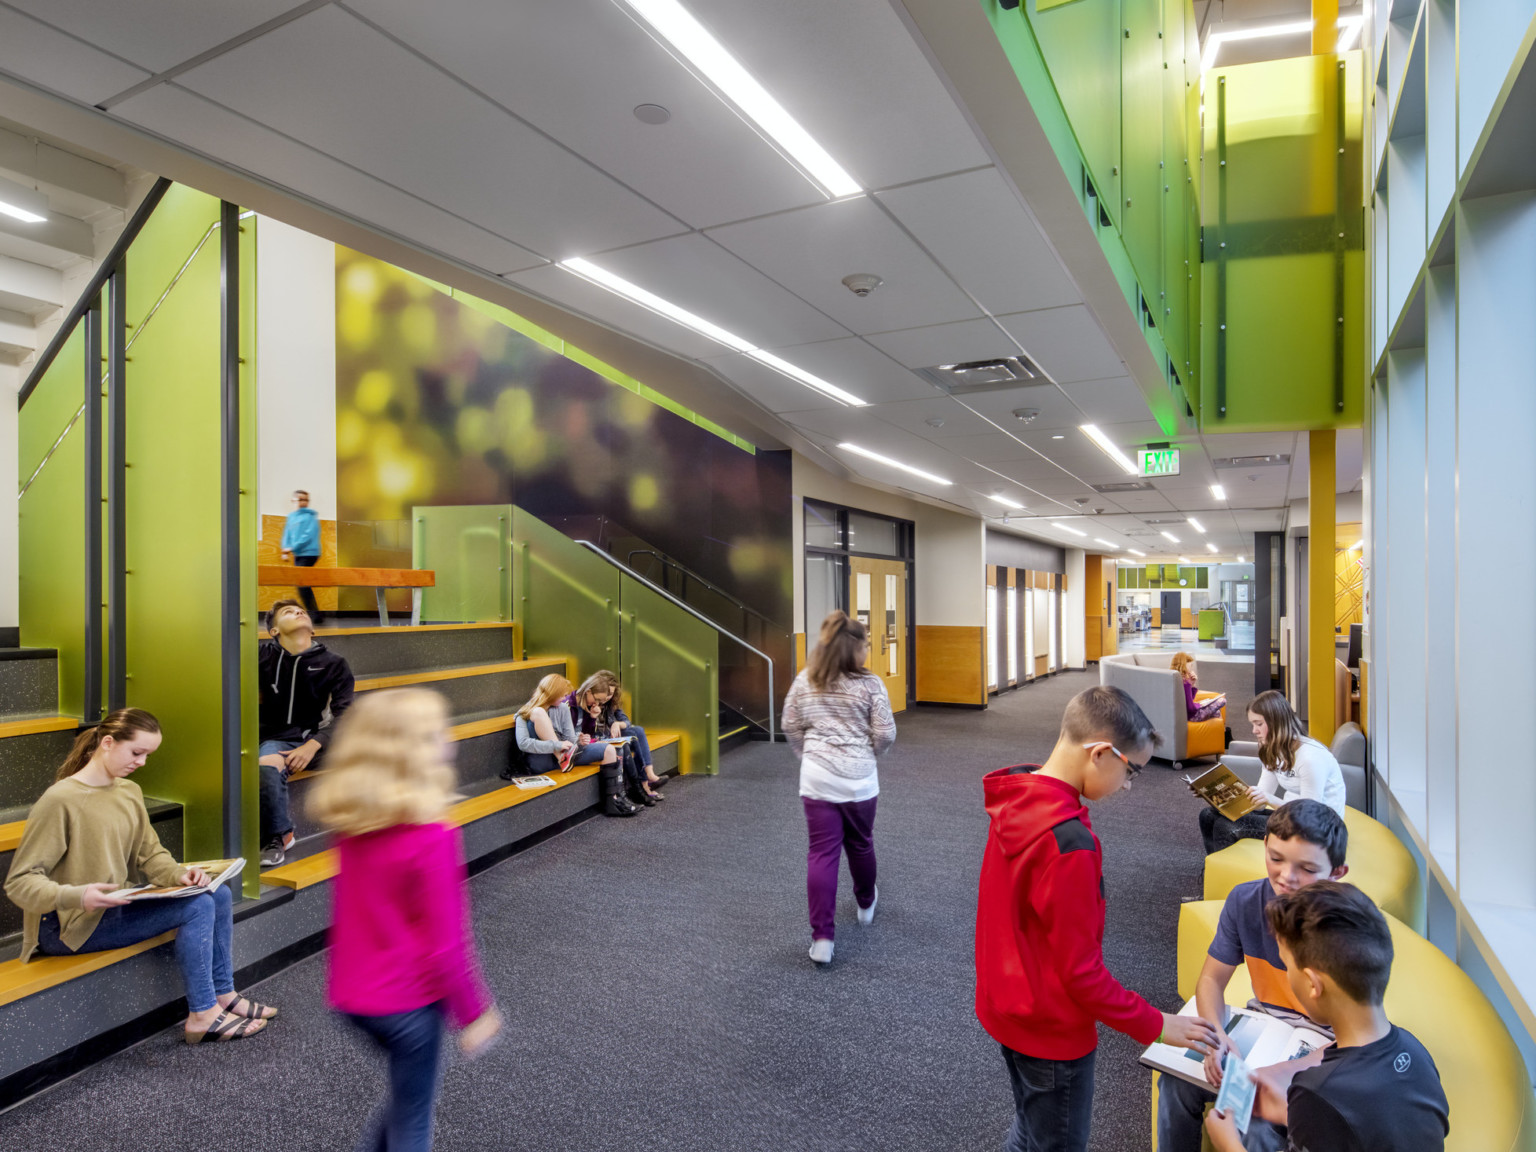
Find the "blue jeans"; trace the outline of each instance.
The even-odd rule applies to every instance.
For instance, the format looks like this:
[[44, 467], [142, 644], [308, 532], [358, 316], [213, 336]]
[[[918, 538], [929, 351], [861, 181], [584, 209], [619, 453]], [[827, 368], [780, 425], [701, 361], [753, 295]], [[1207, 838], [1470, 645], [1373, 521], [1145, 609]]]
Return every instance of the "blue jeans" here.
[[1090, 1129], [1096, 1051], [1074, 1060], [1052, 1060], [1027, 1056], [1001, 1045], [1010, 1078], [1017, 1114], [1004, 1142], [1004, 1152], [1087, 1152]]
[[357, 1152], [426, 1152], [431, 1148], [434, 1107], [439, 1084], [444, 1023], [441, 1007], [435, 1004], [410, 1011], [381, 1016], [347, 1015], [348, 1020], [371, 1038], [388, 1055], [389, 1096], [376, 1111]]
[[644, 768], [652, 766], [652, 756], [647, 736], [643, 728], [634, 724], [626, 724], [620, 734], [633, 737], [632, 747], [640, 765]]
[[[263, 763], [259, 768], [260, 844], [264, 846], [283, 837], [294, 829], [289, 810], [288, 783], [281, 769]], [[305, 741], [283, 740], [269, 740], [259, 743], [258, 758], [290, 751], [300, 746]]]
[[[1159, 1077], [1157, 1118], [1156, 1118], [1158, 1152], [1201, 1152], [1205, 1108], [1214, 1102], [1215, 1094], [1173, 1076], [1163, 1075]], [[1245, 1152], [1283, 1152], [1287, 1146], [1287, 1137], [1281, 1129], [1255, 1116], [1250, 1121], [1248, 1132], [1242, 1139]]]
[[216, 1004], [216, 996], [234, 991], [232, 964], [232, 894], [227, 884], [192, 897], [145, 900], [107, 909], [95, 929], [76, 953], [59, 939], [59, 918], [54, 911], [40, 917], [39, 948], [45, 955], [64, 956], [109, 950], [138, 943], [175, 928], [174, 954], [185, 985], [189, 1012], [205, 1011]]

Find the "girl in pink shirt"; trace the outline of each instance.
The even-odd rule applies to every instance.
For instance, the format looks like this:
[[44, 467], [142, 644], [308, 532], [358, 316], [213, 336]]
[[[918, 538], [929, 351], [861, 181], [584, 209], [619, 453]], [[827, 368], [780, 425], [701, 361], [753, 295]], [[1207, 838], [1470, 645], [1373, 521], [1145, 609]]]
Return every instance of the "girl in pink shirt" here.
[[380, 1152], [424, 1152], [431, 1147], [433, 1114], [439, 1079], [445, 1019], [460, 1030], [460, 1050], [473, 1058], [493, 1040], [502, 1022], [481, 976], [469, 922], [465, 867], [460, 832], [443, 821], [455, 786], [444, 701], [435, 693], [420, 689], [375, 691], [360, 697], [341, 721], [311, 803], [311, 814], [338, 834], [339, 873], [334, 888], [334, 919], [330, 934], [328, 1002], [388, 1054], [390, 1092], [358, 1148]]

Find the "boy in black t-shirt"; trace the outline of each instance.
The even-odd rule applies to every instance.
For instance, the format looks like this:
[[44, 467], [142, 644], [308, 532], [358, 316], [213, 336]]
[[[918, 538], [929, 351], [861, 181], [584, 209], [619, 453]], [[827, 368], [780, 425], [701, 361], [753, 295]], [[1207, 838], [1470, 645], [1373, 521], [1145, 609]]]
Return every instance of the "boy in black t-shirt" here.
[[[1271, 903], [1266, 912], [1284, 960], [1291, 988], [1311, 1019], [1333, 1026], [1336, 1042], [1318, 1064], [1287, 1077], [1276, 1069], [1254, 1074], [1259, 1090], [1255, 1113], [1273, 1123], [1287, 1125], [1290, 1152], [1438, 1152], [1449, 1130], [1447, 1102], [1432, 1058], [1415, 1037], [1388, 1021], [1382, 1007], [1394, 950], [1386, 921], [1369, 898], [1352, 885], [1322, 880]], [[1241, 1152], [1243, 1146], [1232, 1117], [1212, 1110], [1206, 1126], [1216, 1152]]]

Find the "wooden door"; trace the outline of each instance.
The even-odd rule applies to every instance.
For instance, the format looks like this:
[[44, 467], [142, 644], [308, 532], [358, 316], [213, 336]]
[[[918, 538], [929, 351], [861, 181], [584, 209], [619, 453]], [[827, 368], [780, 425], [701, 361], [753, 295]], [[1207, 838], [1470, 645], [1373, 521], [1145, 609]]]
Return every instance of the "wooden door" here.
[[866, 624], [870, 638], [870, 653], [868, 667], [882, 678], [888, 693], [893, 711], [904, 711], [907, 699], [907, 609], [906, 566], [905, 562], [850, 557], [850, 600], [854, 616]]

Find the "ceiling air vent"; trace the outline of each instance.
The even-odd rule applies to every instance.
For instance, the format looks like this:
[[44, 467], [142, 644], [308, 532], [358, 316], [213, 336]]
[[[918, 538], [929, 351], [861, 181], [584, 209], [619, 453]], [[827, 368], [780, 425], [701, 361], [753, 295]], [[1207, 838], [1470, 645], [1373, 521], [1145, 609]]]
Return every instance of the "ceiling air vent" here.
[[1165, 525], [1182, 524], [1187, 522], [1187, 517], [1178, 516], [1180, 517], [1158, 518], [1144, 518], [1142, 522], [1149, 525]]
[[922, 375], [950, 394], [959, 395], [998, 391], [1039, 384], [1049, 384], [1041, 370], [1023, 355], [1011, 357], [990, 359], [942, 365], [917, 370]]
[[1217, 469], [1230, 469], [1272, 466], [1285, 466], [1290, 464], [1291, 458], [1289, 454], [1240, 456], [1228, 458], [1218, 458], [1212, 460], [1213, 467]]
[[1101, 493], [1121, 493], [1154, 490], [1154, 485], [1148, 482], [1125, 481], [1091, 485], [1094, 490]]

